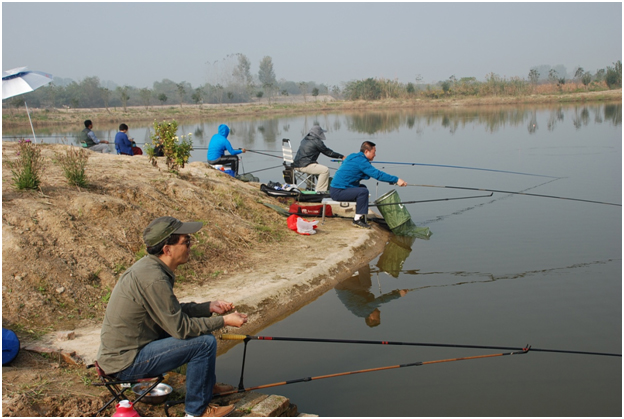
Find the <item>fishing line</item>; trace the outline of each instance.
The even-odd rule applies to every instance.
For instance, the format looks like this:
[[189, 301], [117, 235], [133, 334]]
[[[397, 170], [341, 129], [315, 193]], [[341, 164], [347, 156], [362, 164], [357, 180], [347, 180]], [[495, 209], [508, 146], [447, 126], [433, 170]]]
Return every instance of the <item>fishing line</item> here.
[[552, 178], [558, 179], [560, 177], [545, 175], [528, 173], [520, 172], [508, 171], [492, 169], [471, 167], [459, 166], [448, 165], [434, 164], [414, 163], [402, 162], [389, 162], [377, 161], [373, 161], [370, 163], [383, 164], [393, 164], [400, 165], [419, 166], [423, 166], [440, 167], [461, 169], [474, 170], [486, 171], [504, 173], [521, 175]]
[[622, 206], [622, 204], [611, 203], [607, 202], [590, 200], [564, 197], [549, 195], [529, 193], [521, 192], [498, 190], [489, 189], [481, 188], [476, 188], [456, 186], [443, 186], [435, 185], [413, 184], [407, 184], [407, 186], [425, 187], [440, 188], [459, 189], [464, 190], [483, 191], [509, 194], [513, 194], [531, 196], [549, 198], [568, 200], [608, 205], [617, 206]]
[[398, 205], [418, 203], [423, 203], [441, 201], [445, 201], [465, 199], [489, 197], [493, 196], [493, 192], [488, 195], [471, 196], [451, 198], [434, 199], [428, 200], [412, 201], [408, 201], [393, 203], [373, 204], [369, 204], [369, 206], [373, 206], [377, 207], [389, 205]]
[[[440, 347], [466, 348], [471, 349], [482, 349], [505, 350], [523, 350], [527, 348], [495, 346], [477, 345], [455, 344], [431, 343], [384, 341], [353, 340], [339, 339], [311, 338], [283, 337], [275, 337], [229, 334], [223, 334], [220, 339], [229, 340], [243, 340], [247, 339], [258, 340], [289, 341], [310, 342], [333, 343], [366, 344], [394, 345], [411, 346]], [[580, 351], [549, 349], [540, 349], [531, 347], [531, 351], [589, 355], [610, 356], [621, 357], [622, 354], [598, 352]]]

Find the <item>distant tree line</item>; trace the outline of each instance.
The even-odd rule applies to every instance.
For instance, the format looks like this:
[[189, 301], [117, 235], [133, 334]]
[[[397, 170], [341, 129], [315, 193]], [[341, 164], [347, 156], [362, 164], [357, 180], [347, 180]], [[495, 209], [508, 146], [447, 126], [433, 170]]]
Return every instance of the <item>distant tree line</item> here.
[[[131, 86], [118, 86], [111, 82], [101, 82], [98, 77], [88, 77], [78, 82], [54, 76], [53, 82], [30, 93], [5, 101], [10, 105], [18, 107], [23, 105], [25, 99], [31, 107], [72, 108], [125, 108], [129, 106], [143, 106], [147, 108], [154, 105], [215, 104], [242, 103], [263, 99], [270, 101], [278, 96], [301, 95], [305, 98], [328, 94], [331, 90], [325, 85], [310, 81], [295, 82], [276, 78], [271, 57], [266, 56], [260, 61], [258, 73], [254, 75], [251, 71], [251, 63], [244, 54], [233, 54], [214, 64], [210, 76], [215, 80], [196, 87], [185, 81], [177, 83], [168, 79], [153, 83], [152, 88], [138, 88]], [[340, 92], [335, 85], [332, 92]]]
[[492, 73], [488, 74], [483, 82], [473, 77], [457, 78], [453, 75], [447, 79], [433, 84], [422, 83], [422, 77], [417, 76], [414, 82], [402, 83], [395, 80], [372, 78], [344, 83], [343, 87], [318, 84], [312, 81], [292, 81], [277, 79], [271, 56], [262, 57], [257, 74], [251, 74], [251, 63], [245, 54], [233, 54], [209, 64], [209, 82], [195, 88], [186, 81], [177, 83], [168, 79], [153, 83], [152, 88], [138, 88], [130, 86], [118, 86], [111, 82], [102, 83], [98, 77], [88, 77], [80, 81], [55, 77], [52, 83], [27, 94], [4, 101], [8, 105], [18, 107], [23, 105], [25, 99], [31, 107], [50, 108], [125, 108], [129, 106], [143, 106], [147, 108], [154, 105], [215, 104], [245, 103], [266, 98], [269, 103], [278, 96], [302, 95], [305, 101], [316, 96], [329, 94], [336, 98], [351, 100], [374, 100], [394, 98], [461, 96], [522, 95], [544, 90], [539, 87], [550, 87], [562, 90], [566, 83], [572, 82], [589, 90], [621, 88], [621, 60], [592, 74], [581, 67], [577, 67], [570, 79], [564, 65], [552, 67], [545, 65], [530, 68], [527, 79], [514, 77], [508, 79]]
[[458, 79], [453, 75], [447, 79], [434, 84], [427, 84], [421, 83], [421, 77], [416, 78], [415, 82], [401, 83], [396, 80], [370, 78], [363, 80], [358, 80], [347, 82], [342, 92], [345, 99], [350, 100], [380, 100], [384, 99], [417, 97], [438, 98], [448, 96], [513, 96], [531, 94], [537, 92], [549, 92], [548, 88], [562, 91], [566, 82], [572, 82], [586, 90], [616, 89], [622, 87], [621, 61], [619, 60], [612, 65], [598, 70], [593, 74], [580, 67], [575, 68], [573, 77], [569, 80], [565, 67], [561, 65], [555, 67], [545, 66], [534, 67], [530, 69], [527, 79], [513, 77], [508, 79], [493, 73], [488, 74], [483, 81], [479, 81], [474, 77], [463, 77]]

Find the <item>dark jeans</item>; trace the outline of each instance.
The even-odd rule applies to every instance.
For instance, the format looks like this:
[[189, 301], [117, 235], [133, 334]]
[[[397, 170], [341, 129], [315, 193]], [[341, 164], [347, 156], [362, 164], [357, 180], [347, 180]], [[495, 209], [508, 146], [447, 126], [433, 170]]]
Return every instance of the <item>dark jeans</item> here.
[[233, 156], [229, 155], [231, 156], [223, 156], [220, 158], [216, 160], [208, 160], [208, 163], [212, 165], [218, 164], [223, 165], [230, 165], [236, 176], [237, 173], [238, 175], [238, 160], [239, 162], [238, 156]]
[[216, 379], [215, 370], [217, 346], [215, 337], [211, 334], [182, 340], [170, 337], [154, 341], [142, 348], [136, 357], [132, 365], [115, 375], [119, 380], [126, 380], [153, 377], [168, 372], [187, 363], [185, 411], [189, 415], [199, 416], [204, 412], [212, 398], [212, 392]]
[[335, 188], [330, 186], [330, 196], [332, 200], [344, 202], [356, 202], [356, 214], [363, 215], [368, 215], [368, 206], [369, 192], [366, 186], [360, 184], [359, 187], [356, 187], [344, 189]]

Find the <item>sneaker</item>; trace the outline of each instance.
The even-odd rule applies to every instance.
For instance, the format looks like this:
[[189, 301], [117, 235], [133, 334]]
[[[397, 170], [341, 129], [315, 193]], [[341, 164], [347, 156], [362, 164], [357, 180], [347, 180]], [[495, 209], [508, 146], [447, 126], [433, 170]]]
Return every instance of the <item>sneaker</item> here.
[[225, 406], [221, 406], [214, 404], [209, 404], [205, 411], [200, 417], [222, 417], [226, 416], [234, 410], [235, 406], [233, 405]]
[[353, 220], [353, 225], [360, 228], [370, 229], [372, 227], [361, 218], [358, 220]]

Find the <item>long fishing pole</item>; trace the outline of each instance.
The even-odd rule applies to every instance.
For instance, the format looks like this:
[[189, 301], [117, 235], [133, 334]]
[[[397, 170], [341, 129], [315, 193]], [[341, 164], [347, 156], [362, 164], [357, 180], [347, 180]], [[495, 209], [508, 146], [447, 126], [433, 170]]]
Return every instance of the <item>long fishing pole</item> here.
[[242, 390], [241, 389], [228, 391], [216, 394], [213, 396], [222, 396], [255, 390], [302, 382], [306, 382], [323, 379], [372, 372], [394, 369], [416, 366], [420, 366], [444, 363], [467, 360], [472, 360], [504, 356], [525, 354], [532, 350], [529, 345], [518, 352], [512, 352], [464, 357], [427, 361], [422, 361], [411, 363], [394, 365], [390, 366], [358, 370], [318, 376], [308, 377], [251, 387], [246, 388]]
[[[428, 343], [385, 341], [351, 340], [341, 339], [309, 338], [283, 337], [275, 337], [229, 334], [223, 334], [220, 339], [231, 340], [244, 340], [246, 339], [255, 340], [292, 341], [303, 342], [342, 343], [357, 344], [372, 344], [391, 345], [414, 346], [439, 347], [467, 348], [472, 349], [514, 350], [522, 350], [526, 348], [494, 346], [454, 344]], [[531, 347], [531, 351], [560, 353], [607, 356], [612, 356], [621, 357], [623, 354], [596, 352], [550, 349], [540, 349]]]
[[407, 184], [407, 186], [442, 188], [457, 189], [466, 190], [483, 191], [501, 193], [522, 195], [540, 197], [559, 199], [576, 201], [609, 205], [618, 206], [622, 206], [622, 204], [612, 203], [600, 201], [572, 198], [558, 196], [539, 194], [499, 190], [480, 188], [465, 187], [455, 186], [445, 186], [417, 184]]
[[421, 166], [425, 166], [440, 167], [461, 169], [476, 170], [495, 172], [531, 176], [551, 178], [559, 179], [561, 177], [545, 175], [528, 173], [520, 172], [499, 170], [493, 169], [470, 167], [449, 165], [433, 164], [416, 163], [402, 162], [392, 162], [374, 161], [371, 163], [380, 164], [393, 164], [400, 165]]
[[244, 174], [251, 173], [255, 173], [267, 170], [274, 169], [279, 167], [283, 167], [283, 165], [278, 165], [280, 166], [275, 166], [267, 168], [257, 170], [253, 170], [249, 172], [241, 173]]
[[284, 157], [276, 155], [272, 154], [264, 153], [259, 151], [253, 150], [246, 150], [246, 151], [254, 153], [277, 158], [281, 159]]
[[389, 205], [400, 205], [404, 204], [423, 203], [441, 201], [445, 201], [465, 199], [475, 198], [492, 197], [493, 193], [488, 194], [490, 195], [485, 195], [471, 196], [451, 198], [433, 199], [429, 200], [411, 201], [398, 202], [394, 203], [373, 204], [369, 204], [369, 206], [373, 206], [377, 207]]

